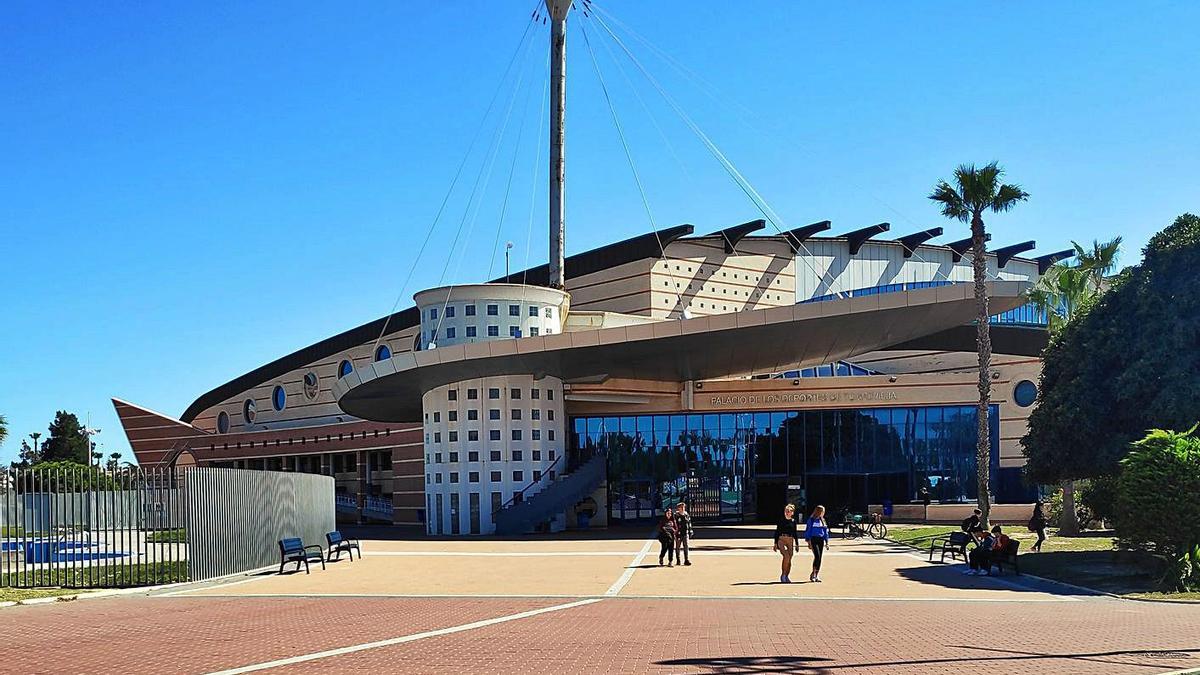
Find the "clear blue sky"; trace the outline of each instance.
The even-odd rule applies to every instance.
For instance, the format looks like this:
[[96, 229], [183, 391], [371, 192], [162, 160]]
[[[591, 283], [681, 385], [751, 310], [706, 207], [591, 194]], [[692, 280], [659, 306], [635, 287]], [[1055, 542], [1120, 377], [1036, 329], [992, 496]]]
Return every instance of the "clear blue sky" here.
[[[203, 391], [283, 354], [387, 313], [529, 17], [533, 1], [300, 3], [6, 3], [0, 13], [0, 407], [11, 426], [0, 460], [12, 460], [23, 436], [46, 427], [57, 408], [91, 415], [104, 450], [131, 453], [108, 399], [117, 396], [176, 416]], [[1147, 237], [1184, 211], [1200, 209], [1200, 54], [1195, 41], [1200, 3], [871, 3], [817, 7], [811, 3], [594, 1], [713, 85], [727, 103], [719, 104], [634, 39], [629, 45], [790, 225], [831, 218], [837, 231], [888, 220], [896, 234], [944, 224], [924, 195], [959, 162], [1000, 160], [1033, 197], [1015, 212], [990, 219], [995, 244], [1036, 238], [1043, 253], [1096, 237], [1126, 236], [1126, 262], [1134, 262]], [[486, 273], [514, 152], [519, 158], [499, 239], [515, 241], [514, 260], [545, 261], [545, 171], [531, 177], [547, 28], [538, 24], [510, 121], [468, 246], [447, 256], [484, 152], [477, 147], [405, 295], [440, 280], [481, 281]], [[665, 145], [592, 24], [589, 35], [630, 141], [659, 227], [690, 221], [702, 232], [758, 217], [758, 212], [643, 80], [638, 89], [672, 147]], [[649, 227], [575, 19], [569, 40], [568, 253], [644, 232]], [[490, 142], [502, 116], [494, 111], [482, 136]], [[531, 196], [535, 204], [533, 246], [526, 246]], [[964, 232], [960, 224], [947, 224], [947, 238]], [[503, 113], [513, 78], [496, 104]]]

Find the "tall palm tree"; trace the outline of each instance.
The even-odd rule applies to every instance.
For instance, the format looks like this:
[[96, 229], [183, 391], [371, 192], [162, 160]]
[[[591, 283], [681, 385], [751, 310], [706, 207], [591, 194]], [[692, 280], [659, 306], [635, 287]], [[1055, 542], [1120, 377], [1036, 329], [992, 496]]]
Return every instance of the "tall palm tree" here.
[[1086, 249], [1077, 242], [1072, 242], [1078, 263], [1078, 267], [1086, 271], [1093, 286], [1094, 291], [1098, 293], [1102, 288], [1105, 278], [1115, 269], [1123, 239], [1120, 235], [1106, 242], [1093, 241], [1090, 249]]
[[990, 442], [988, 413], [990, 401], [990, 373], [991, 347], [986, 279], [986, 239], [985, 224], [982, 217], [985, 212], [996, 213], [1009, 211], [1018, 202], [1026, 200], [1029, 195], [1015, 184], [1003, 184], [999, 181], [1005, 173], [996, 161], [981, 167], [961, 164], [954, 173], [954, 185], [942, 179], [928, 198], [938, 203], [943, 216], [971, 224], [972, 258], [977, 319], [978, 384], [979, 396], [977, 411], [977, 479], [978, 503], [984, 525], [988, 523], [990, 508], [989, 482]]
[[8, 434], [7, 421], [4, 415], [0, 415], [0, 444], [3, 444]]

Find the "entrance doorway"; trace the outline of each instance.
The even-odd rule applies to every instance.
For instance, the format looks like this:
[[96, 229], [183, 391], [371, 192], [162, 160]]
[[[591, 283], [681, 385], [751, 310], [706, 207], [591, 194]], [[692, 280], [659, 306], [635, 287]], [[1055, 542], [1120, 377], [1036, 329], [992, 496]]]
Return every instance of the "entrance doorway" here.
[[779, 479], [759, 479], [757, 483], [757, 521], [763, 523], [774, 523], [781, 517], [783, 509], [787, 502], [787, 479]]

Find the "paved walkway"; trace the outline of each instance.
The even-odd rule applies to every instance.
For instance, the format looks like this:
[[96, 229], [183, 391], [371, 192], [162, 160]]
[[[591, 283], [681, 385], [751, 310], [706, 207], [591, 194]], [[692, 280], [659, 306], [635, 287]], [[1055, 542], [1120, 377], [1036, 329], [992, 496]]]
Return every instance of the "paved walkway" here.
[[[691, 567], [658, 568], [656, 543], [630, 537], [449, 541], [365, 541], [366, 558], [309, 574], [267, 575], [166, 593], [0, 609], [0, 672], [317, 672], [332, 668], [381, 672], [619, 672], [980, 673], [1164, 673], [1200, 666], [1200, 606], [1138, 602], [1078, 593], [1032, 579], [963, 577], [958, 566], [930, 564], [905, 549], [883, 544], [835, 541], [820, 583], [778, 584], [778, 556], [770, 551], [768, 532], [757, 528], [699, 529]], [[792, 577], [805, 580], [811, 558], [798, 555]]]

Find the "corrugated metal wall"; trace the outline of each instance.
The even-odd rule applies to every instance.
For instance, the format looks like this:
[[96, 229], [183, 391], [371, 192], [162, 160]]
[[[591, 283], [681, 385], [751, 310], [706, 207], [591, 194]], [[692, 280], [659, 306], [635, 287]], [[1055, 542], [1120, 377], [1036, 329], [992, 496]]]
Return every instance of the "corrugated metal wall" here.
[[300, 537], [306, 545], [315, 544], [325, 546], [324, 534], [335, 529], [334, 481], [331, 477], [312, 474], [272, 472], [198, 467], [188, 471], [185, 477], [188, 519], [189, 569], [191, 580], [198, 581], [279, 563], [278, 539]]

